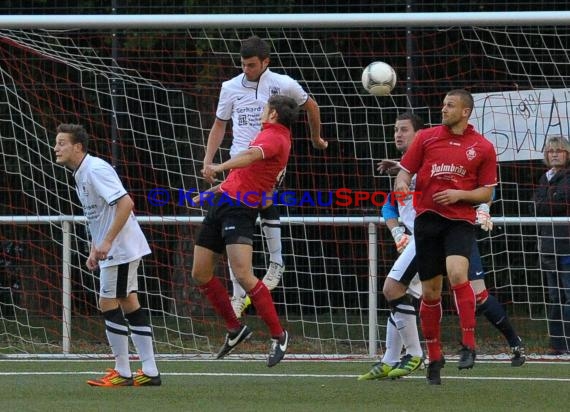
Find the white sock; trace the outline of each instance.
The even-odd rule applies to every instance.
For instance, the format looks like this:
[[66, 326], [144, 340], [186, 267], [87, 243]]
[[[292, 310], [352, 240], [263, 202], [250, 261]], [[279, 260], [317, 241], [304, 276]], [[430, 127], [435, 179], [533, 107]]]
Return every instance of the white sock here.
[[245, 297], [246, 293], [246, 292], [241, 285], [237, 280], [231, 268], [231, 266], [229, 266], [229, 262], [228, 260], [228, 265], [229, 269], [230, 277], [233, 287], [233, 296], [236, 297]]
[[417, 318], [414, 306], [406, 303], [399, 303], [392, 314], [392, 316], [404, 347], [407, 354], [411, 354], [413, 356], [423, 356], [422, 348], [420, 343], [417, 325]]
[[153, 377], [159, 374], [155, 360], [152, 336], [152, 331], [150, 326], [134, 326], [130, 325], [131, 333], [131, 339], [136, 349], [142, 364], [142, 370], [145, 375]]
[[[130, 367], [128, 345], [128, 326], [119, 324], [106, 320], [105, 319], [106, 329], [106, 335], [115, 359], [115, 369], [122, 377], [131, 377], [132, 373]], [[110, 328], [124, 332], [119, 334], [109, 330]]]
[[389, 319], [388, 317], [386, 328], [387, 328], [386, 335], [386, 351], [381, 361], [392, 366], [399, 363], [402, 349], [402, 340], [399, 333], [395, 326], [391, 320], [391, 313]]
[[283, 265], [282, 250], [280, 220], [268, 220], [262, 219], [261, 223], [267, 246], [270, 257], [270, 261], [274, 262], [280, 265]]

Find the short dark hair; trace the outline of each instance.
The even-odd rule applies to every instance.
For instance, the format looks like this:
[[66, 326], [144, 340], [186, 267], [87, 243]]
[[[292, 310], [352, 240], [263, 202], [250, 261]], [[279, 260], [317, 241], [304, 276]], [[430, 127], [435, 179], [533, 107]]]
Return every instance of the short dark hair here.
[[417, 131], [424, 128], [425, 127], [423, 119], [417, 115], [411, 112], [404, 112], [396, 117], [396, 121], [409, 120], [410, 120], [411, 123], [414, 130], [415, 131]]
[[240, 56], [245, 59], [253, 57], [257, 57], [261, 60], [265, 60], [265, 59], [270, 57], [271, 49], [269, 43], [259, 37], [255, 35], [242, 41], [240, 51]]
[[268, 100], [268, 104], [270, 109], [276, 110], [278, 117], [278, 123], [282, 124], [289, 128], [290, 128], [297, 118], [299, 113], [299, 107], [295, 100], [290, 97], [281, 95], [272, 95]]
[[83, 126], [79, 124], [64, 123], [57, 126], [57, 133], [66, 133], [71, 135], [71, 143], [75, 144], [79, 143], [82, 144], [83, 150], [85, 152], [87, 151], [89, 142], [89, 137], [86, 131]]
[[472, 94], [468, 91], [464, 89], [453, 89], [447, 93], [447, 96], [459, 96], [464, 106], [470, 109], [470, 112], [472, 112], [474, 107], [474, 100]]

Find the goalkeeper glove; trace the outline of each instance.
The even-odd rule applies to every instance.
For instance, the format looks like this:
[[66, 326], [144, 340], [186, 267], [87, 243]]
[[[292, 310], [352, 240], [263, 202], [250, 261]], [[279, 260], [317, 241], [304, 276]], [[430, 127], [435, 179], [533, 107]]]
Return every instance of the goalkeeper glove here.
[[490, 231], [493, 227], [493, 223], [489, 212], [490, 210], [489, 205], [485, 203], [480, 204], [476, 210], [476, 216], [477, 218], [476, 223], [481, 226], [481, 229], [485, 231]]
[[409, 235], [405, 233], [405, 228], [401, 226], [397, 226], [391, 229], [391, 233], [394, 239], [398, 253], [402, 253], [408, 244], [410, 240], [410, 236]]

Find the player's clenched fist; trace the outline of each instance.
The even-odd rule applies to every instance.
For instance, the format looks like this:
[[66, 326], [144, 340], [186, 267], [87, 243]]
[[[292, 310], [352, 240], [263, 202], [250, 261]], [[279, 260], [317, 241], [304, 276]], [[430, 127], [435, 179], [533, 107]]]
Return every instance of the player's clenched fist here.
[[205, 164], [201, 172], [204, 178], [205, 178], [209, 181], [214, 181], [215, 174], [216, 175], [219, 171], [219, 165], [215, 164]]
[[322, 137], [318, 137], [316, 138], [312, 138], [311, 141], [314, 148], [322, 150], [326, 149], [328, 146], [328, 142], [321, 138]]

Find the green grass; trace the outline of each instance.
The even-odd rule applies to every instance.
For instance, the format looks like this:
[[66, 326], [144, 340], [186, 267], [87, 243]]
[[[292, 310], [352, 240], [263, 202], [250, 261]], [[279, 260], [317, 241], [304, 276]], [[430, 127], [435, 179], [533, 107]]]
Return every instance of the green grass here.
[[262, 361], [158, 361], [163, 377], [163, 387], [92, 388], [85, 383], [86, 379], [100, 376], [106, 367], [112, 366], [112, 361], [26, 361], [0, 360], [0, 385], [2, 410], [35, 411], [57, 410], [98, 411], [126, 410], [139, 411], [325, 411], [506, 411], [567, 411], [570, 386], [570, 364], [566, 362], [529, 362], [520, 368], [513, 368], [507, 363], [478, 362], [472, 371], [458, 371], [455, 362], [449, 361], [442, 373], [443, 384], [439, 386], [426, 385], [422, 370], [409, 377], [394, 381], [357, 381], [356, 377], [368, 370], [371, 364], [367, 362], [299, 361], [285, 361], [270, 370]]

